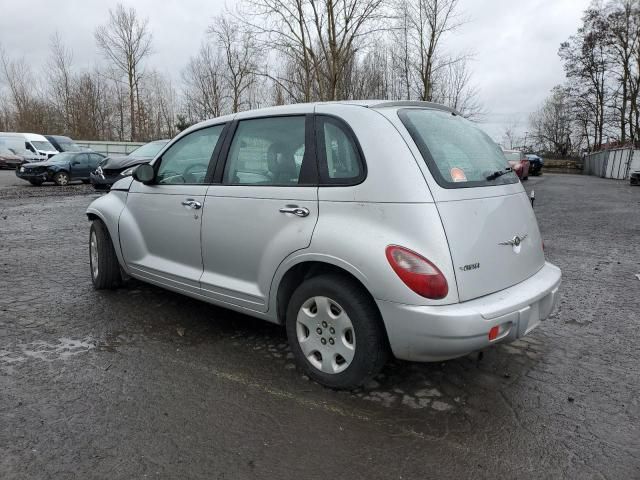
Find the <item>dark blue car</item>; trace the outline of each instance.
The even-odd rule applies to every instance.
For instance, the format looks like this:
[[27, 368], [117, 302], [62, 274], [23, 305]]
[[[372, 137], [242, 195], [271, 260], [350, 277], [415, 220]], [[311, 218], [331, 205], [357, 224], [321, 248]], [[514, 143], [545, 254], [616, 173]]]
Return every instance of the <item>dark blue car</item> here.
[[542, 174], [542, 169], [544, 165], [544, 161], [542, 157], [534, 154], [527, 154], [526, 156], [530, 163], [529, 174], [534, 176], [538, 176]]
[[89, 183], [91, 173], [105, 157], [103, 155], [93, 152], [64, 152], [56, 155], [45, 161], [33, 163], [24, 164], [16, 170], [17, 177], [28, 181], [33, 185], [38, 186], [45, 182], [53, 182], [57, 185], [64, 186], [75, 180], [79, 180], [85, 183]]

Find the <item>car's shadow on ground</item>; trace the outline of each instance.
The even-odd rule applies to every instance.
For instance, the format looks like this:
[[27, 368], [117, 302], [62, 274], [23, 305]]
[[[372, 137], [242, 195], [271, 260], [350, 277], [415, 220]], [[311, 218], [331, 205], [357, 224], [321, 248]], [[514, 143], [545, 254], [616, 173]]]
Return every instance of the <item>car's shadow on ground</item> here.
[[105, 352], [116, 351], [129, 345], [143, 344], [151, 341], [165, 344], [167, 350], [181, 349], [182, 353], [192, 351], [202, 356], [202, 362], [215, 362], [215, 357], [207, 357], [207, 352], [224, 350], [254, 366], [253, 372], [257, 377], [285, 379], [287, 385], [298, 384], [296, 388], [323, 391], [333, 398], [347, 401], [353, 406], [365, 409], [404, 409], [408, 415], [429, 412], [434, 414], [482, 412], [488, 402], [500, 397], [500, 391], [519, 381], [538, 361], [543, 352], [544, 345], [533, 335], [508, 345], [497, 346], [450, 361], [431, 363], [414, 363], [391, 359], [379, 375], [365, 386], [350, 392], [334, 392], [314, 384], [296, 368], [283, 327], [200, 301], [134, 280], [129, 280], [124, 288], [114, 291], [92, 292], [97, 319], [106, 329], [97, 340], [97, 349]]

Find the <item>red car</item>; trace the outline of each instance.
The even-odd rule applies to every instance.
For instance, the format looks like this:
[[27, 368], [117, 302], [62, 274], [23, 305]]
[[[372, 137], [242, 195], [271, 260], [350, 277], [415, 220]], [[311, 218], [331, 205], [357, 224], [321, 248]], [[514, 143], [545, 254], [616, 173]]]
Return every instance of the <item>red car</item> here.
[[521, 180], [527, 180], [529, 175], [530, 162], [523, 152], [515, 150], [504, 150], [504, 154], [509, 164], [513, 170]]
[[0, 168], [7, 168], [14, 169], [19, 166], [23, 163], [23, 157], [15, 154], [7, 148], [0, 146]]

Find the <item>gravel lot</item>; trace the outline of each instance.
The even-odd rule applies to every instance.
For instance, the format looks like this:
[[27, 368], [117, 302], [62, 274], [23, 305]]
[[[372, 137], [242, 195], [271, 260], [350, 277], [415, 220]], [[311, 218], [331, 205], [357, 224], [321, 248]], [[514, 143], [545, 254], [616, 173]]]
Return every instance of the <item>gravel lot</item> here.
[[391, 363], [375, 381], [360, 391], [339, 394], [310, 382], [294, 369], [283, 329], [138, 282], [114, 292], [95, 292], [90, 283], [88, 260], [88, 226], [83, 211], [96, 195], [86, 186], [36, 188], [15, 180], [14, 172], [0, 173], [0, 479], [178, 478], [235, 479], [252, 478], [308, 479], [317, 478], [373, 479], [476, 478], [640, 478], [640, 282], [634, 275], [640, 273], [640, 188], [616, 181], [573, 175], [548, 175], [528, 180], [526, 187], [536, 189], [536, 209], [545, 242], [547, 257], [563, 269], [564, 280], [559, 310], [526, 339], [452, 361], [434, 364]]

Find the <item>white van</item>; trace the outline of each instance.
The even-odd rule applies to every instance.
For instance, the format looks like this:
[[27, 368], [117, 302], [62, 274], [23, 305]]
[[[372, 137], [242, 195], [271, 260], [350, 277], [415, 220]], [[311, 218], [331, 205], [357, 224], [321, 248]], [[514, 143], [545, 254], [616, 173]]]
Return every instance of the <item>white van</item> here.
[[57, 154], [58, 152], [44, 136], [39, 134], [26, 133], [0, 132], [0, 137], [15, 137], [22, 139], [24, 143], [24, 148], [36, 158], [30, 159], [31, 160], [45, 160]]
[[26, 149], [24, 136], [22, 134], [10, 133], [0, 133], [0, 149], [6, 149], [17, 155], [21, 156], [25, 162], [39, 162], [45, 159], [43, 156], [32, 152]]

